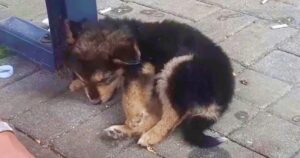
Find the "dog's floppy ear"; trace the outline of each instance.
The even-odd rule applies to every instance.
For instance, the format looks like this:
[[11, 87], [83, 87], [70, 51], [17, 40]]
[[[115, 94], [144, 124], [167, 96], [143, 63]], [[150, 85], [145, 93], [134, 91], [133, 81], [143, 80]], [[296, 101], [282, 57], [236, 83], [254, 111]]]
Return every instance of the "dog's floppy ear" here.
[[140, 64], [141, 60], [141, 54], [139, 48], [137, 44], [138, 43], [134, 41], [131, 45], [124, 47], [120, 47], [114, 51], [113, 62], [119, 64], [131, 65], [135, 65]]
[[133, 65], [139, 64], [141, 59], [141, 53], [137, 42], [129, 33], [124, 31], [125, 30], [117, 30], [109, 35], [107, 39], [111, 44], [113, 48], [112, 50], [113, 50], [112, 58], [113, 62], [118, 64]]
[[66, 40], [67, 44], [74, 44], [79, 35], [86, 26], [87, 28], [87, 24], [86, 20], [83, 20], [79, 22], [71, 21], [67, 19], [64, 22], [65, 33], [66, 35]]

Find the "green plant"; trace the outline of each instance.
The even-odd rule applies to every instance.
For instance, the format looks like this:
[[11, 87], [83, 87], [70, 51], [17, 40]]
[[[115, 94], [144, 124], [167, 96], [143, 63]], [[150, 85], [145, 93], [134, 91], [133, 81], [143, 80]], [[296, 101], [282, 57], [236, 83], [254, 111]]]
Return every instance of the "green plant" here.
[[0, 45], [0, 59], [4, 58], [8, 56], [8, 51], [6, 46]]

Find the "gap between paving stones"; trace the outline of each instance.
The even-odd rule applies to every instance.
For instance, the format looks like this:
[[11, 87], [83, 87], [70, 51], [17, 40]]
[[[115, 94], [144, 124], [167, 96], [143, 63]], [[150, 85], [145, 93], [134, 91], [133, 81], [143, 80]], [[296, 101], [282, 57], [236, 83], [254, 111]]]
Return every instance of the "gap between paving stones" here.
[[[269, 75], [264, 72], [260, 72], [260, 71], [255, 69], [253, 66], [259, 61], [265, 57], [269, 55], [274, 51], [281, 51], [288, 54], [295, 56], [295, 57], [300, 58], [300, 56], [290, 52], [281, 49], [277, 47], [269, 51], [259, 59], [250, 65], [249, 66], [249, 67], [246, 66], [241, 63], [238, 63], [247, 68], [248, 69], [254, 71], [258, 73], [260, 73], [274, 79], [279, 80], [281, 81], [289, 84], [293, 87], [297, 85], [298, 84], [300, 83], [294, 83], [287, 81], [284, 80], [276, 77], [272, 76]], [[276, 44], [276, 45], [280, 45], [278, 44], [280, 43]], [[290, 88], [289, 92], [291, 90]]]
[[[20, 111], [22, 112], [18, 113], [14, 116], [7, 119], [5, 120], [7, 121], [11, 121], [15, 119], [20, 115], [22, 115], [22, 114], [27, 112], [31, 110], [35, 105], [38, 105], [36, 104], [32, 104], [29, 108], [24, 110], [25, 111]], [[62, 91], [58, 93], [51, 97], [50, 97], [43, 101], [37, 104], [42, 104], [51, 100], [66, 92], [65, 90], [63, 91]]]
[[[52, 142], [53, 142], [53, 140], [57, 139], [66, 134], [67, 134], [81, 125], [94, 118], [98, 115], [114, 106], [119, 106], [115, 103], [120, 101], [119, 99], [115, 99], [115, 100], [105, 105], [98, 105], [101, 106], [106, 106], [98, 112], [90, 116], [84, 120], [80, 121], [79, 123], [75, 125], [71, 128], [65, 130], [52, 136], [48, 139], [47, 140], [43, 140], [39, 145], [43, 147], [44, 146], [45, 146], [52, 151], [60, 156], [64, 158], [68, 158], [66, 156], [59, 152], [59, 150], [57, 150]], [[39, 138], [36, 138], [20, 129], [16, 126], [14, 128], [24, 134], [31, 139], [36, 142], [36, 140], [39, 140]], [[48, 99], [43, 102], [39, 103], [42, 104], [43, 104], [50, 101], [50, 100], [54, 99], [67, 92], [67, 90], [58, 94], [53, 97]], [[10, 120], [12, 120], [19, 116], [20, 115], [31, 110], [31, 108], [27, 110], [26, 110]]]
[[[237, 12], [248, 15], [249, 16], [255, 17], [259, 19], [264, 20], [271, 22], [273, 22], [272, 20], [262, 17], [258, 16], [254, 14], [248, 13], [250, 12], [245, 12], [241, 10], [236, 10], [222, 5], [217, 3], [211, 2], [209, 2], [205, 0], [196, 0], [198, 1], [206, 4], [213, 5], [219, 7], [223, 9], [226, 9]], [[293, 25], [289, 25], [290, 28], [294, 28], [295, 29], [300, 30], [300, 26], [298, 27]]]
[[[226, 138], [230, 141], [241, 146], [241, 147], [245, 147], [244, 148], [249, 150], [260, 155], [264, 157], [269, 158], [269, 157], [252, 149], [247, 147], [248, 146], [245, 146], [242, 144], [230, 138], [229, 135], [232, 133], [230, 132], [231, 133], [227, 135], [229, 136], [226, 136], [221, 133], [219, 133], [219, 132], [214, 130], [210, 128], [209, 130], [213, 131], [214, 132], [215, 132], [221, 136], [225, 137]], [[255, 115], [253, 118], [249, 120], [249, 121], [256, 117]], [[244, 123], [245, 125], [246, 123], [246, 122]], [[248, 123], [248, 120], [247, 122]]]
[[12, 82], [5, 84], [2, 86], [0, 86], [0, 91], [3, 87], [4, 88], [15, 83], [16, 82], [20, 81], [21, 80], [34, 74], [40, 71], [42, 69], [38, 68], [39, 69], [35, 70], [34, 71], [19, 78], [12, 81]]
[[20, 129], [16, 127], [14, 127], [15, 130], [23, 134], [30, 139], [35, 143], [36, 143], [42, 148], [43, 148], [47, 149], [51, 151], [55, 154], [62, 158], [68, 158], [66, 157], [57, 151], [51, 148], [51, 146], [45, 146], [47, 147], [40, 145], [42, 144], [37, 143], [35, 138], [25, 132]]
[[[161, 12], [163, 12], [171, 15], [176, 16], [180, 18], [182, 18], [186, 20], [188, 20], [195, 23], [196, 22], [200, 20], [195, 20], [191, 18], [183, 16], [179, 14], [177, 14], [170, 12], [167, 10], [166, 10], [159, 8], [155, 7], [145, 4], [144, 4], [137, 2], [122, 0], [119, 1], [130, 4], [131, 3], [139, 5], [145, 7], [160, 11]], [[210, 15], [214, 13], [213, 11], [212, 13], [205, 16], [205, 17]], [[202, 3], [204, 2], [198, 1]], [[204, 4], [206, 4], [205, 2]], [[219, 9], [221, 9], [220, 7]]]
[[69, 129], [66, 129], [66, 130], [56, 134], [52, 136], [48, 139], [48, 143], [51, 144], [51, 142], [55, 141], [54, 140], [59, 138], [69, 133], [78, 127], [84, 124], [90, 120], [91, 120], [96, 117], [100, 114], [114, 106], [118, 106], [119, 105], [115, 105], [113, 102], [112, 104], [114, 105], [112, 105], [107, 108], [103, 108], [105, 109], [101, 110], [97, 113], [90, 115], [87, 119], [80, 121], [80, 122]]

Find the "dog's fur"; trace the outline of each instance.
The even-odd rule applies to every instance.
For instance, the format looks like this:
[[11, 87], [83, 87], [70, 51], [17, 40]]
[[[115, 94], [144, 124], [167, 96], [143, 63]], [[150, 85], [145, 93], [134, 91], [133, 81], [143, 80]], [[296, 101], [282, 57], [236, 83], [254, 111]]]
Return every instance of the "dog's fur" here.
[[[173, 129], [182, 122], [185, 139], [192, 143], [199, 145], [202, 141], [203, 131], [217, 121], [217, 120], [227, 108], [233, 96], [234, 82], [230, 61], [220, 47], [215, 44], [195, 29], [187, 25], [171, 21], [165, 21], [161, 23], [145, 23], [134, 20], [126, 20], [102, 19], [97, 25], [91, 26], [87, 26], [79, 25], [80, 34], [71, 28], [67, 33], [68, 40], [71, 48], [70, 52], [77, 57], [80, 61], [90, 64], [89, 68], [92, 72], [101, 67], [105, 63], [109, 65], [115, 65], [124, 69], [124, 84], [123, 105], [127, 120], [124, 126], [113, 126], [106, 130], [112, 137], [118, 138], [123, 135], [142, 134], [138, 142], [141, 146], [146, 146], [155, 144], [159, 142]], [[161, 110], [156, 110], [162, 114], [157, 114], [153, 120], [142, 129], [131, 130], [141, 125], [141, 121], [146, 120], [148, 112], [147, 107], [153, 107], [160, 104]], [[143, 72], [144, 63], [149, 63], [154, 66], [155, 73], [150, 74]], [[157, 76], [155, 81], [152, 76]], [[153, 113], [157, 113], [154, 109]], [[151, 101], [155, 99], [158, 101]]]

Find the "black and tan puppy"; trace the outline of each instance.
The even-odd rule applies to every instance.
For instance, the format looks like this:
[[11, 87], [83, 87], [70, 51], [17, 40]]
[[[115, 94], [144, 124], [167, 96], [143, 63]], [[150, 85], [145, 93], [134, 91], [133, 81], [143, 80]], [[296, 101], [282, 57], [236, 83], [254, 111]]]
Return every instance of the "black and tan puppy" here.
[[[152, 94], [155, 96], [149, 100], [157, 98], [158, 102], [161, 106], [161, 116], [158, 122], [148, 129], [143, 131], [138, 143], [143, 146], [153, 145], [159, 142], [173, 129], [182, 122], [185, 139], [192, 143], [199, 145], [202, 141], [203, 131], [215, 123], [227, 108], [233, 96], [234, 82], [231, 65], [229, 59], [219, 46], [215, 45], [212, 41], [193, 28], [187, 25], [171, 21], [166, 21], [159, 23], [145, 23], [134, 20], [126, 20], [102, 19], [97, 25], [91, 26], [85, 26], [81, 25], [81, 31], [77, 32], [71, 30], [70, 37], [74, 38], [71, 51], [82, 61], [92, 63], [99, 63], [106, 62], [112, 65], [122, 65], [124, 69], [124, 88], [126, 85], [132, 85], [142, 77], [138, 73], [142, 68], [143, 63], [149, 63], [154, 66], [155, 74], [156, 78], [153, 82], [153, 89]], [[107, 130], [112, 136], [119, 137], [114, 134], [127, 131], [116, 129], [114, 125], [111, 130]], [[147, 100], [142, 102], [146, 105], [153, 102]], [[137, 98], [128, 98], [129, 101]], [[97, 47], [90, 46], [91, 43]], [[133, 65], [140, 63], [140, 65]], [[145, 87], [143, 89], [147, 91]]]

